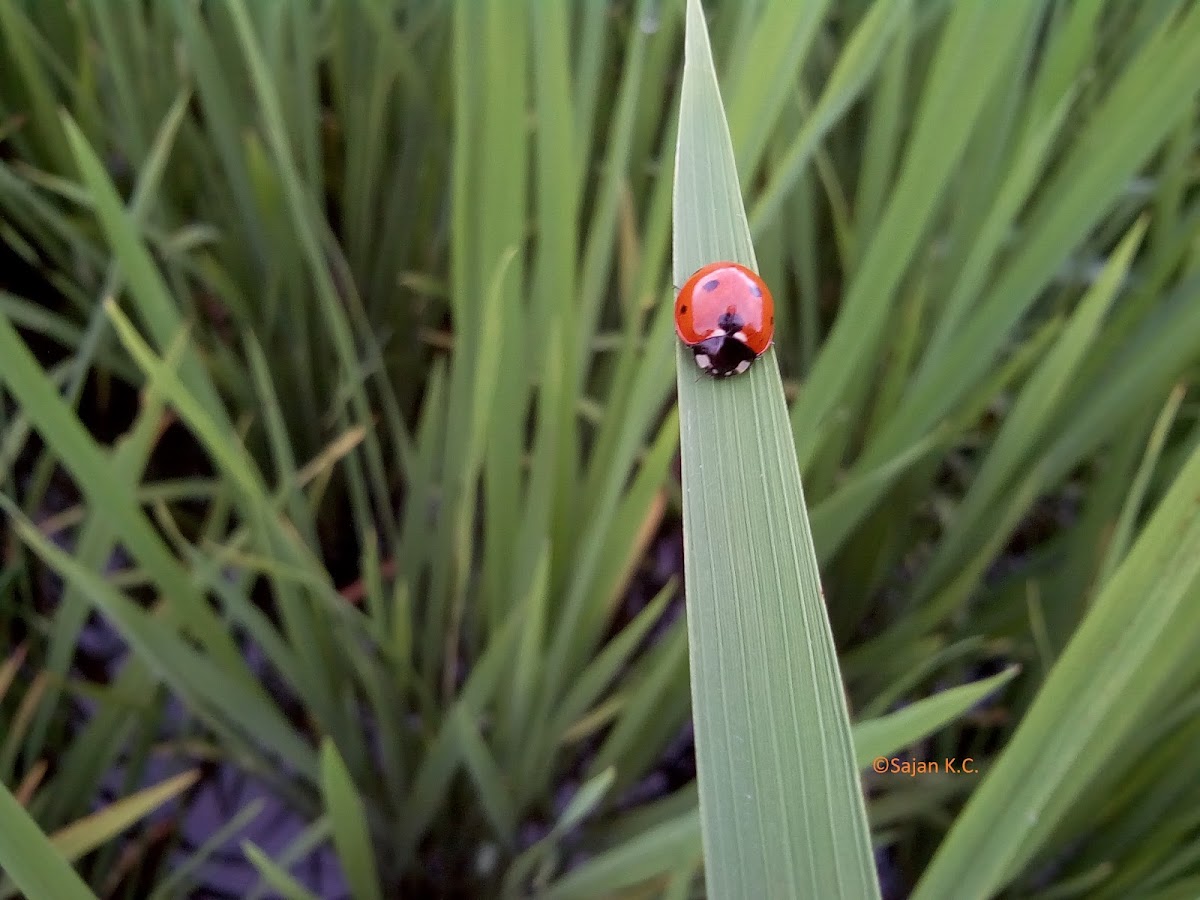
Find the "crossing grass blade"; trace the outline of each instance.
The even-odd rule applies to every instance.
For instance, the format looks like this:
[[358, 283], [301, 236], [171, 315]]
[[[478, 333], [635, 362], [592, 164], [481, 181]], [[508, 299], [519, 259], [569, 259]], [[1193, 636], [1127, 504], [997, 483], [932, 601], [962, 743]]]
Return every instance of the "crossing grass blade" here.
[[[701, 821], [708, 893], [715, 897], [870, 897], [879, 895], [846, 707], [821, 589], [775, 353], [770, 350], [746, 375], [722, 382], [697, 378], [695, 363], [679, 348], [677, 362], [681, 430], [687, 613]], [[756, 267], [735, 163], [700, 1], [689, 0], [675, 174], [673, 275], [678, 285], [704, 263], [725, 259]]]

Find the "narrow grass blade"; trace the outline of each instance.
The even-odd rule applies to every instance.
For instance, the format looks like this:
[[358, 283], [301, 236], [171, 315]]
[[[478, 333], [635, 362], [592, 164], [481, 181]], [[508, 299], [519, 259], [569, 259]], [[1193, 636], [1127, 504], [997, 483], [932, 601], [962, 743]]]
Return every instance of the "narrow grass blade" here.
[[674, 593], [674, 585], [668, 584], [596, 657], [577, 677], [573, 685], [556, 710], [550, 730], [551, 735], [560, 735], [600, 697], [603, 690], [612, 680], [651, 626], [658, 620], [666, 603]]
[[466, 707], [457, 704], [447, 719], [452, 728], [464, 767], [475, 785], [480, 804], [490, 823], [497, 839], [506, 846], [510, 846], [515, 842], [518, 819], [507, 780], [487, 746], [479, 729]]
[[[549, 900], [570, 900], [618, 895], [622, 891], [656, 878], [660, 878], [682, 866], [697, 859], [699, 821], [693, 812], [689, 812], [643, 833], [631, 840], [597, 856], [551, 886], [544, 896]], [[736, 893], [716, 895], [724, 897], [743, 896]], [[745, 896], [766, 897], [774, 894], [751, 894]]]
[[[405, 804], [409, 815], [396, 842], [400, 862], [405, 862], [445, 801], [453, 778], [463, 760], [453, 719], [460, 714], [452, 707], [447, 713], [438, 732], [428, 744], [413, 777], [411, 790]], [[519, 644], [524, 610], [518, 607], [510, 613], [509, 619], [495, 635], [459, 693], [457, 705], [469, 717], [478, 717], [499, 688], [499, 682]]]
[[1118, 519], [1113, 528], [1099, 575], [1101, 583], [1107, 581], [1127, 552], [1134, 538], [1136, 519], [1142, 509], [1150, 483], [1185, 395], [1184, 385], [1180, 384], [1173, 389], [1155, 423], [1136, 474], [1130, 485]]
[[[826, 134], [857, 98], [875, 71], [894, 33], [910, 14], [910, 0], [878, 0], [859, 23], [850, 37], [816, 104], [778, 163], [773, 166], [769, 182], [756, 201], [750, 217], [751, 230], [756, 235], [762, 232], [766, 223], [774, 221], [779, 208], [802, 174], [805, 166]], [[747, 103], [748, 109], [753, 113], [756, 107]], [[779, 80], [773, 73], [770, 80]]]
[[[268, 861], [276, 871], [281, 871], [296, 865], [310, 856], [318, 848], [327, 844], [330, 839], [330, 828], [328, 816], [322, 816], [304, 829], [270, 860], [260, 852], [260, 859]], [[246, 896], [246, 900], [262, 900], [269, 895], [267, 889], [273, 885], [264, 875], [255, 887]], [[267, 871], [263, 866], [256, 864], [261, 874]], [[242, 846], [244, 851], [253, 846], [243, 842]]]
[[[148, 249], [142, 244], [130, 211], [126, 209], [95, 151], [72, 120], [64, 115], [63, 124], [85, 186], [93, 200], [97, 216], [118, 260], [139, 318], [153, 337], [161, 353], [177, 338], [183, 323], [178, 305]], [[204, 404], [211, 416], [224, 417], [225, 409], [195, 347], [186, 346], [180, 364], [180, 378]]]
[[577, 826], [595, 809], [612, 786], [615, 774], [612, 769], [608, 769], [583, 784], [571, 799], [547, 835], [515, 859], [505, 875], [502, 894], [506, 897], [518, 897], [524, 882], [553, 847], [554, 843]]
[[258, 871], [267, 885], [277, 891], [286, 900], [321, 900], [316, 895], [309, 891], [298, 881], [278, 865], [266, 854], [254, 844], [245, 841], [242, 846], [243, 852]]
[[[830, 0], [809, 0], [799, 3], [785, 1], [763, 4], [744, 47], [740, 47], [727, 70], [730, 75], [728, 114], [730, 121], [730, 131], [736, 142], [735, 152], [741, 176], [749, 178], [753, 164], [761, 159], [766, 145], [784, 107], [794, 99], [796, 81], [802, 72], [812, 43], [825, 17]], [[747, 4], [742, 13], [751, 14], [754, 10]]]
[[106, 843], [123, 832], [135, 823], [192, 786], [199, 778], [199, 770], [191, 770], [109, 804], [98, 811], [55, 833], [52, 838], [53, 843], [68, 860], [75, 860]]
[[209, 835], [200, 846], [188, 854], [187, 858], [176, 864], [155, 886], [148, 900], [165, 900], [186, 895], [195, 887], [204, 866], [214, 854], [226, 847], [229, 843], [262, 814], [267, 805], [265, 797], [259, 797], [247, 804]]

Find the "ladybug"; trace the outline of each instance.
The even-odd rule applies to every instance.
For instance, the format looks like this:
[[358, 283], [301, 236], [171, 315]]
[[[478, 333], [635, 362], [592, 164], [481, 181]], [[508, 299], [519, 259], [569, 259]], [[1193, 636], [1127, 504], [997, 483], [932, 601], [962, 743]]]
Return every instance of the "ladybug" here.
[[700, 369], [716, 379], [746, 372], [751, 365], [772, 343], [774, 324], [773, 298], [768, 288], [758, 275], [743, 265], [731, 262], [717, 262], [705, 266], [693, 274], [679, 292], [675, 303], [675, 327], [680, 340], [691, 350]]

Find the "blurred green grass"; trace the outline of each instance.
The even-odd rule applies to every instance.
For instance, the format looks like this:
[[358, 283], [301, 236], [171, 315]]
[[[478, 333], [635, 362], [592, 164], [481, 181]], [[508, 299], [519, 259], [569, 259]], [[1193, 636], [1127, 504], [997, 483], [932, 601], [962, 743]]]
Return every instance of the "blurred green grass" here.
[[[160, 712], [121, 698], [178, 696], [216, 758], [259, 776], [332, 840], [354, 889], [564, 895], [690, 895], [704, 878], [696, 784], [663, 782], [663, 758], [691, 716], [690, 680], [713, 674], [676, 614], [680, 583], [653, 565], [680, 529], [679, 439], [709, 384], [682, 383], [673, 409], [670, 296], [676, 145], [713, 173], [713, 148], [680, 124], [684, 3], [303, 2], [291, 4], [0, 0], [0, 490], [9, 532], [0, 569], [0, 629], [30, 648], [4, 701], [3, 781], [48, 835], [87, 815], [103, 775], [120, 757], [133, 784], [160, 729]], [[1198, 447], [1200, 7], [1188, 2], [767, 1], [705, 5], [733, 159], [754, 257], [780, 305], [774, 354], [718, 399], [763, 398], [778, 367], [858, 753], [925, 759], [973, 756], [983, 775], [910, 778], [864, 773], [866, 807], [885, 895], [1066, 897], [1185, 896], [1200, 876], [1196, 629]], [[72, 663], [92, 609], [134, 649], [111, 685], [89, 685]], [[992, 701], [949, 692], [1014, 664], [1022, 670]], [[107, 841], [76, 864], [96, 893], [122, 843]], [[115, 697], [83, 725], [70, 719], [72, 692]], [[279, 681], [266, 686], [242, 656], [245, 640], [259, 647]], [[248, 849], [265, 880], [284, 891], [287, 865]], [[708, 416], [717, 449], [751, 439]], [[23, 793], [39, 760], [53, 760], [55, 777]], [[756, 718], [764, 740], [794, 726]], [[786, 671], [796, 660], [763, 658], [761, 672]], [[800, 525], [776, 496], [765, 511]], [[747, 772], [726, 758], [727, 787]]]

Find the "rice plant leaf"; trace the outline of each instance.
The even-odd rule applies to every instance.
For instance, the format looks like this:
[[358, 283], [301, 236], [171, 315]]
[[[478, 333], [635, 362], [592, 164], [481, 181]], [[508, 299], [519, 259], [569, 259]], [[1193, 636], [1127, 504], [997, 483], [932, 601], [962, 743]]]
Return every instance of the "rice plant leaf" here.
[[[761, 234], [766, 224], [773, 221], [780, 207], [801, 176], [804, 168], [823, 138], [856, 99], [878, 67], [893, 35], [910, 14], [911, 0], [877, 0], [856, 26], [854, 32], [849, 36], [816, 104], [779, 162], [773, 166], [769, 182], [757, 199], [750, 217], [751, 229], [754, 234]], [[771, 74], [771, 81], [778, 81], [777, 75]], [[745, 104], [753, 112], [753, 104]]]
[[[586, 775], [593, 777], [605, 769], [623, 763], [618, 779], [618, 788], [626, 786], [642, 772], [638, 757], [644, 764], [650, 762], [646, 757], [657, 753], [656, 731], [664, 726], [673, 731], [682, 723], [671, 721], [672, 704], [667, 700], [673, 695], [686, 695], [682, 687], [686, 682], [687, 648], [686, 634], [682, 629], [674, 628], [646, 659], [650, 662], [623, 704], [616, 722], [591, 761]], [[682, 712], [676, 714], [682, 719]]]
[[245, 805], [235, 814], [224, 821], [221, 826], [207, 835], [203, 843], [172, 868], [154, 887], [148, 900], [164, 900], [187, 895], [188, 890], [194, 888], [210, 858], [216, 853], [224, 849], [262, 814], [267, 805], [266, 797], [258, 797]]
[[[1065, 159], [1059, 162], [1045, 185], [1039, 191], [1010, 264], [992, 280], [951, 342], [919, 368], [905, 399], [859, 462], [869, 465], [937, 422], [984, 375], [1012, 334], [1013, 327], [1038, 298], [1051, 278], [1061, 269], [1063, 260], [1127, 191], [1127, 185], [1180, 119], [1187, 115], [1200, 80], [1200, 7], [1192, 7], [1169, 29], [1164, 28], [1142, 47], [1083, 127]], [[1023, 9], [1025, 4], [992, 4], [997, 9]]]
[[822, 562], [830, 558], [842, 542], [875, 506], [881, 493], [922, 459], [927, 457], [944, 436], [938, 429], [925, 435], [892, 459], [872, 470], [849, 480], [832, 494], [813, 506], [810, 517], [818, 560]]
[[[685, 574], [695, 734], [706, 877], [709, 896], [865, 898], [879, 896], [847, 712], [819, 579], [775, 353], [770, 350], [747, 374], [727, 380], [697, 379], [695, 363], [680, 347], [677, 356], [684, 498]], [[676, 162], [674, 209], [674, 278], [677, 285], [705, 263], [724, 259], [756, 267], [734, 160], [700, 1], [689, 0]]]
[[1012, 168], [997, 193], [996, 198], [947, 297], [927, 352], [927, 358], [932, 358], [952, 338], [969, 308], [970, 301], [981, 292], [996, 256], [1014, 225], [1018, 213], [1036, 184], [1074, 98], [1074, 92], [1068, 92], [1038, 127], [1032, 130], [1028, 140], [1018, 153]]
[[464, 705], [458, 704], [453, 709], [448, 720], [452, 728], [464, 767], [475, 785], [480, 804], [492, 827], [496, 838], [506, 846], [512, 846], [516, 835], [518, 818], [508, 780], [495, 760], [471, 714]]
[[1117, 521], [1113, 527], [1100, 571], [1100, 582], [1106, 581], [1123, 558], [1134, 538], [1136, 519], [1141, 510], [1152, 478], [1185, 395], [1185, 389], [1182, 383], [1175, 386], [1156, 420], [1135, 476], [1129, 487]]
[[[830, 0], [806, 0], [800, 3], [777, 2], [764, 4], [746, 41], [727, 69], [730, 78], [728, 111], [731, 133], [737, 142], [735, 149], [741, 177], [749, 176], [752, 166], [759, 161], [782, 110], [794, 97], [797, 77], [802, 71], [812, 43], [825, 17]], [[742, 8], [744, 14], [751, 15], [753, 9], [748, 5]]]
[[517, 897], [524, 882], [557, 841], [577, 826], [592, 812], [612, 786], [616, 775], [614, 769], [607, 769], [583, 784], [574, 794], [558, 819], [551, 828], [548, 834], [516, 858], [505, 874], [502, 894], [506, 897]]
[[19, 74], [15, 81], [21, 85], [26, 96], [23, 103], [10, 97], [5, 99], [5, 106], [11, 110], [10, 103], [26, 110], [32, 135], [22, 140], [37, 141], [42, 149], [59, 165], [65, 167], [70, 155], [63, 145], [62, 132], [55, 113], [56, 108], [55, 87], [46, 68], [39, 64], [35, 42], [30, 39], [36, 35], [36, 29], [22, 9], [28, 5], [11, 0], [1, 0], [0, 5], [0, 37], [5, 47], [6, 67]]
[[557, 739], [594, 702], [626, 662], [646, 633], [658, 620], [664, 607], [674, 594], [674, 585], [668, 583], [630, 623], [626, 625], [578, 675], [556, 711], [549, 732]]
[[[699, 841], [699, 820], [693, 811], [689, 811], [596, 856], [551, 886], [544, 896], [549, 900], [571, 900], [616, 895], [623, 890], [671, 872], [690, 861], [696, 861]], [[775, 896], [764, 894], [747, 894], [735, 893], [718, 896]]]
[[402, 860], [407, 860], [429, 824], [446, 801], [451, 782], [463, 759], [454, 719], [460, 706], [469, 718], [477, 717], [498, 690], [501, 677], [519, 645], [524, 619], [524, 609], [516, 606], [502, 627], [495, 635], [473, 669], [461, 691], [457, 703], [448, 711], [435, 736], [429, 743], [414, 773], [409, 794], [405, 802], [408, 816], [396, 841], [396, 855]]
[[187, 575], [140, 508], [135, 497], [112, 474], [111, 458], [96, 442], [67, 405], [8, 320], [0, 317], [0, 357], [6, 362], [0, 369], [0, 379], [25, 411], [34, 426], [55, 451], [92, 506], [103, 509], [129, 553], [152, 574], [156, 583], [174, 600], [168, 616], [187, 623], [219, 662], [236, 671], [246, 668], [234, 641], [207, 605], [194, 602], [196, 595]]
[[193, 769], [106, 805], [96, 812], [56, 832], [52, 837], [53, 843], [66, 858], [73, 861], [104, 844], [193, 785], [199, 779], [199, 770]]
[[[270, 859], [259, 851], [259, 858], [268, 862], [267, 868], [255, 861], [256, 867], [262, 876], [256, 886], [246, 895], [246, 900], [263, 900], [268, 895], [268, 888], [276, 885], [265, 874], [270, 871], [275, 875], [300, 863], [311, 856], [316, 849], [327, 844], [331, 836], [328, 815], [323, 815], [305, 828]], [[248, 849], [254, 845], [243, 843], [241, 848], [250, 856]], [[285, 874], [285, 878], [291, 881], [291, 877]]]
[[953, 825], [913, 894], [919, 900], [949, 896], [968, 899], [994, 896], [1037, 851], [1089, 783], [1106, 769], [1123, 741], [1144, 723], [1146, 709], [1172, 685], [1187, 681], [1182, 669], [1195, 662], [1195, 636], [1200, 630], [1200, 516], [1195, 500], [1200, 490], [1200, 449], [1198, 445], [1124, 561], [1100, 592], [1088, 614], [1061, 655], [1010, 742]]
[[249, 842], [244, 842], [241, 847], [247, 858], [258, 871], [267, 885], [276, 890], [286, 900], [320, 900], [317, 896], [305, 888], [302, 884], [274, 862], [271, 858], [255, 845]]
[[969, 709], [998, 688], [1012, 679], [1020, 669], [1015, 666], [994, 676], [938, 693], [888, 715], [856, 723], [853, 732], [857, 763], [864, 768], [880, 757], [886, 757], [900, 749], [931, 734]]
[[888, 206], [862, 255], [862, 261], [848, 287], [835, 325], [792, 412], [799, 458], [806, 467], [825, 432], [825, 426], [851, 391], [866, 391], [864, 360], [874, 358], [892, 315], [894, 294], [922, 246], [922, 239], [958, 164], [992, 87], [1011, 64], [1016, 47], [1043, 3], [994, 3], [989, 0], [963, 0], [952, 7], [931, 64], [903, 164]]
[[326, 737], [321, 746], [320, 763], [322, 793], [329, 815], [334, 842], [344, 875], [354, 897], [364, 900], [382, 900], [378, 872], [363, 804], [348, 770], [332, 740]]
[[1193, 900], [1200, 895], [1200, 875], [1181, 879], [1167, 886], [1155, 889], [1153, 893], [1143, 894], [1143, 900]]
[[[907, 745], [931, 734], [1013, 678], [1020, 671], [1017, 666], [991, 677], [946, 691], [916, 703], [898, 712], [853, 724], [852, 733], [858, 766], [867, 767], [878, 757], [887, 757]], [[596, 885], [596, 889], [613, 890], [659, 874], [668, 869], [650, 866], [637, 874], [633, 881], [619, 880], [613, 870], [625, 864], [634, 865], [639, 858], [632, 849], [619, 845], [611, 851], [586, 864], [556, 885], [550, 895], [574, 896], [573, 890], [581, 890], [580, 896], [593, 896], [583, 892], [583, 887]], [[663, 832], [659, 834], [657, 827], [630, 829], [640, 840], [642, 835], [653, 835], [667, 840], [679, 858], [689, 858], [688, 848], [694, 846], [696, 854], [700, 851], [699, 813], [694, 809], [662, 823]], [[591, 784], [599, 791], [602, 772], [580, 790], [581, 797]]]
[[[177, 337], [183, 324], [178, 305], [148, 249], [141, 241], [132, 213], [127, 210], [95, 151], [74, 121], [64, 114], [63, 124], [83, 182], [92, 198], [99, 221], [118, 261], [139, 319], [145, 324], [160, 351], [164, 352]], [[205, 406], [209, 414], [221, 419], [225, 416], [225, 409], [196, 349], [189, 345], [184, 348], [179, 367], [180, 378]]]
[[0, 868], [26, 896], [33, 898], [55, 898], [59, 900], [95, 900], [95, 895], [87, 886], [4, 784], [0, 783], [0, 820], [5, 824], [0, 830]]
[[917, 596], [925, 596], [953, 571], [961, 571], [960, 555], [978, 530], [991, 531], [995, 526], [994, 512], [997, 496], [1006, 490], [1019, 466], [1027, 460], [1028, 447], [1043, 434], [1061, 408], [1062, 398], [1101, 327], [1102, 322], [1124, 283], [1148, 223], [1144, 218], [1137, 221], [1111, 255], [1100, 275], [1081, 301], [1059, 338], [1030, 376], [1015, 402], [955, 515], [954, 526], [942, 541], [916, 589]]
[[316, 768], [310, 747], [285, 719], [263, 690], [251, 690], [257, 686], [245, 667], [230, 672], [218, 663], [213, 656], [199, 652], [167, 623], [165, 615], [152, 615], [118, 591], [100, 574], [86, 569], [74, 558], [57, 547], [4, 495], [0, 493], [0, 508], [9, 515], [15, 531], [27, 545], [101, 610], [131, 647], [180, 698], [198, 709], [218, 710], [230, 723], [267, 744], [301, 775], [311, 776]]

